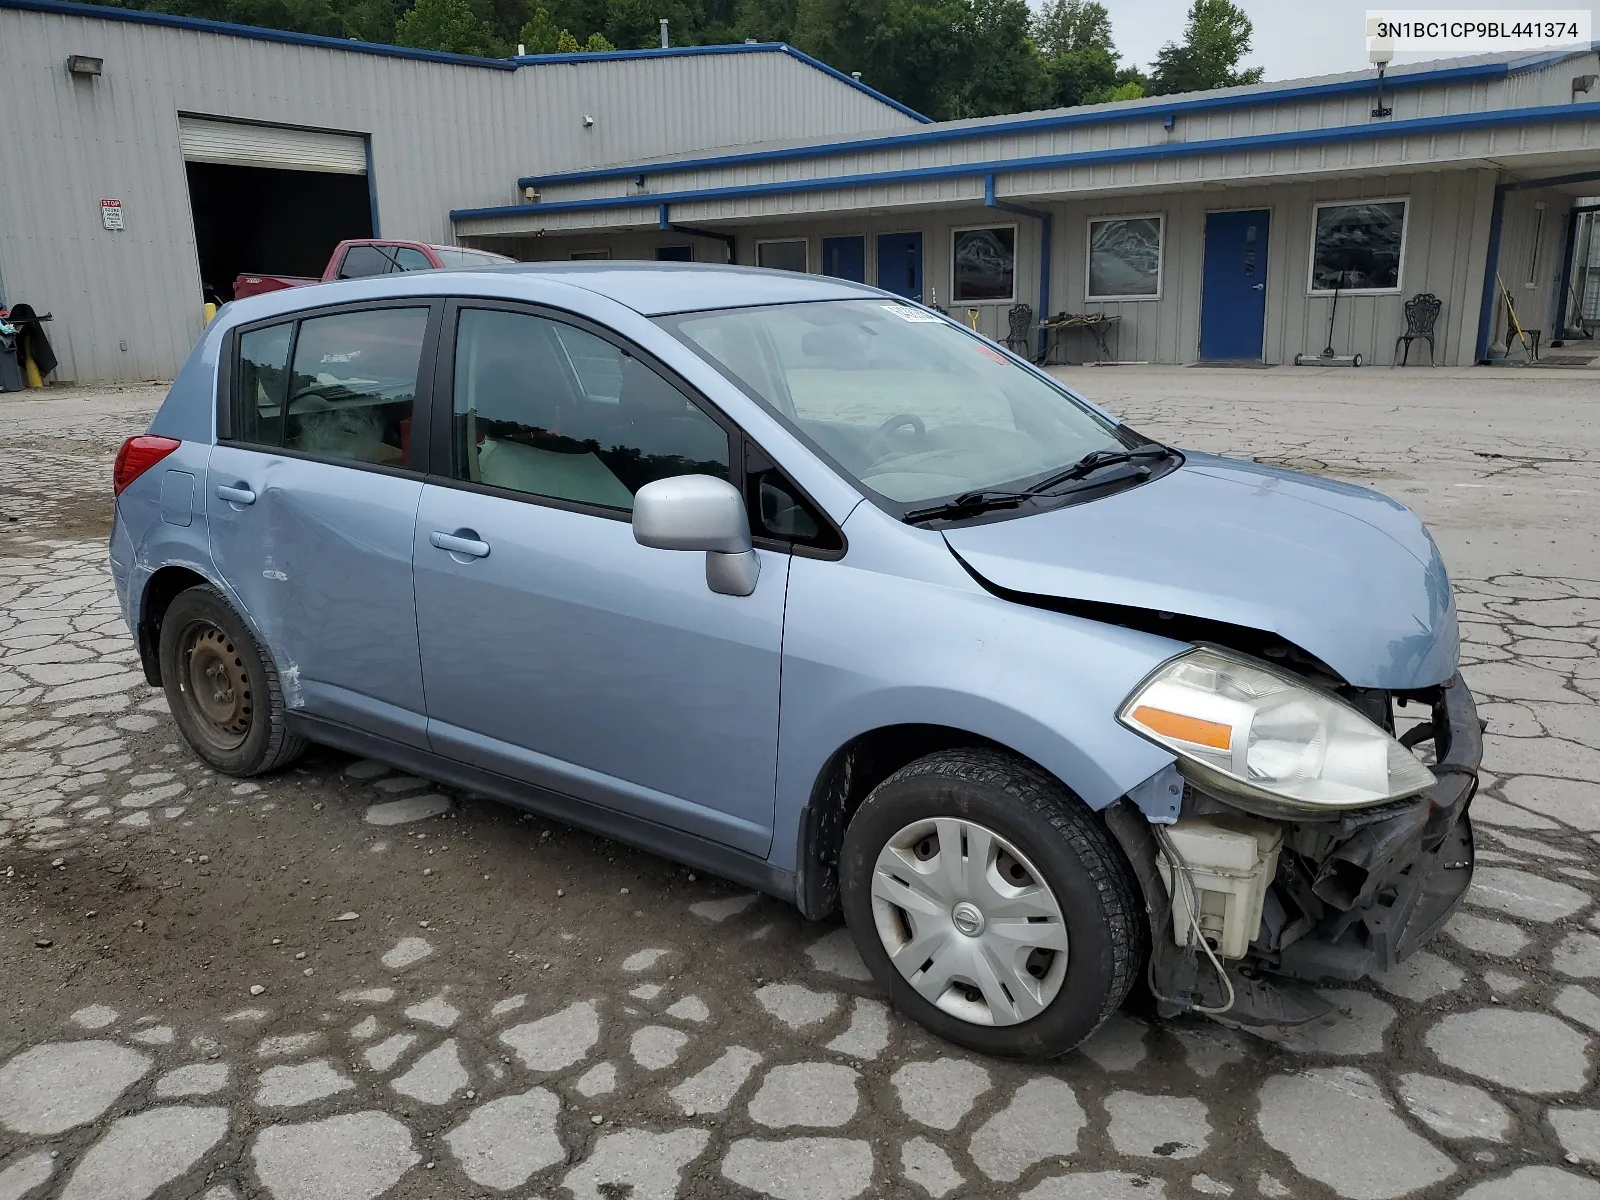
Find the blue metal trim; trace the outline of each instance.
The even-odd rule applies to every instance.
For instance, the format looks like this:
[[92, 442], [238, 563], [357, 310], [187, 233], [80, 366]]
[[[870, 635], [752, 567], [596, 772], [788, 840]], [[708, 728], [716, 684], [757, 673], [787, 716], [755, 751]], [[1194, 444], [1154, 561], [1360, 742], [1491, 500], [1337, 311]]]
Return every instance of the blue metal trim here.
[[837, 176], [632, 195], [545, 202], [538, 204], [452, 210], [451, 220], [491, 219], [519, 215], [648, 207], [659, 204], [794, 194], [900, 182], [970, 178], [1032, 170], [1095, 166], [1165, 158], [1175, 158], [1397, 138], [1422, 133], [1461, 132], [1512, 125], [1600, 119], [1600, 102], [1416, 118], [1409, 120], [1218, 139], [935, 166]]
[[[1589, 171], [1553, 177], [1519, 180], [1498, 184], [1495, 189], [1480, 308], [1480, 322], [1476, 341], [1474, 362], [1486, 363], [1496, 292], [1498, 261], [1503, 225], [1505, 195], [1510, 192], [1541, 187], [1554, 187], [1600, 180], [1600, 171]], [[1593, 105], [1568, 107], [1598, 107]]]
[[380, 238], [379, 205], [375, 177], [371, 133], [363, 136], [364, 144], [369, 195], [371, 237]]
[[510, 71], [516, 70], [516, 64], [509, 60], [475, 57], [325, 36], [292, 32], [211, 20], [64, 0], [0, 0], [0, 8], [145, 24], [273, 42], [397, 58]]
[[985, 176], [985, 205], [995, 209], [1039, 220], [1041, 224], [1040, 266], [1038, 310], [1037, 351], [1038, 361], [1042, 362], [1046, 355], [1048, 334], [1041, 323], [1049, 317], [1050, 293], [1050, 269], [1052, 254], [1052, 236], [1053, 222], [1051, 214], [1045, 211], [1000, 200], [996, 197], [996, 176], [992, 173]]
[[718, 45], [692, 46], [597, 52], [572, 52], [516, 56], [511, 61], [519, 65], [570, 64], [642, 59], [748, 53], [783, 53], [806, 65], [823, 72], [889, 106], [919, 122], [931, 124], [932, 119], [844, 73], [783, 42], [760, 42]]
[[1503, 228], [1504, 200], [1508, 187], [1504, 183], [1495, 187], [1480, 307], [1479, 327], [1476, 341], [1474, 363], [1486, 362], [1496, 296], [1497, 267]]
[[[1373, 80], [1361, 79], [1243, 94], [1215, 95], [1199, 94], [1188, 100], [1172, 98], [1014, 118], [982, 124], [942, 125], [926, 130], [884, 133], [841, 141], [649, 163], [646, 170], [655, 174], [694, 169], [710, 169], [759, 162], [788, 161], [849, 153], [1094, 126], [1308, 100], [1371, 92]], [[1506, 78], [1510, 70], [1505, 62], [1394, 75], [1386, 80], [1391, 90]], [[521, 178], [518, 187], [565, 184], [638, 175], [640, 165], [622, 165]]]

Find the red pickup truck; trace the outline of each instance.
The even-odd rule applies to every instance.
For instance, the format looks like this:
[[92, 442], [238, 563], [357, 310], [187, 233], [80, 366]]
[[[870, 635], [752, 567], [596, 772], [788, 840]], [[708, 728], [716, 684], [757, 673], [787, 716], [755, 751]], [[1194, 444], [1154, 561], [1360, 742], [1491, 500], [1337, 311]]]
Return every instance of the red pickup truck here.
[[255, 274], [241, 274], [234, 281], [234, 299], [315, 283], [434, 269], [488, 266], [511, 263], [517, 260], [486, 251], [403, 240], [358, 239], [342, 241], [336, 247], [322, 276], [318, 278]]

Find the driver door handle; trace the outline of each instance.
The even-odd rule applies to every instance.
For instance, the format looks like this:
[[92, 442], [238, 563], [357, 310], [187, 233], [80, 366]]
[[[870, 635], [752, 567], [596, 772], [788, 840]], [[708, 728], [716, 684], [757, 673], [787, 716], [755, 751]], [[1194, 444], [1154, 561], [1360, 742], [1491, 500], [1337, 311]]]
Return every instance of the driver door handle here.
[[491, 548], [487, 542], [434, 530], [429, 537], [430, 544], [436, 548], [455, 554], [460, 554], [478, 558], [488, 557]]
[[216, 489], [216, 493], [219, 498], [234, 504], [243, 505], [249, 505], [254, 503], [256, 499], [256, 493], [247, 487], [239, 486], [219, 485]]

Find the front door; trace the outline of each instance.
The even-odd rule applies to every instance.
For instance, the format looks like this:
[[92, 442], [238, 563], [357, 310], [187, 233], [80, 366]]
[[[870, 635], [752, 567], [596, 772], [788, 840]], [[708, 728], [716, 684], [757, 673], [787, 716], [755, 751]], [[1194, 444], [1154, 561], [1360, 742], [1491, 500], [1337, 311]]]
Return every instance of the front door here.
[[877, 286], [884, 290], [896, 293], [918, 302], [923, 300], [922, 234], [918, 232], [877, 234], [876, 244]]
[[789, 555], [763, 551], [757, 590], [747, 598], [718, 595], [707, 588], [705, 555], [645, 548], [634, 540], [630, 522], [633, 494], [647, 481], [679, 474], [731, 475], [730, 433], [674, 385], [609, 339], [561, 320], [511, 308], [462, 307], [455, 323], [450, 465], [423, 488], [415, 537], [416, 596], [430, 739], [435, 752], [764, 857], [770, 845], [776, 774], [780, 653]]
[[1270, 210], [1208, 212], [1205, 237], [1200, 350], [1201, 360], [1261, 361], [1263, 354]]
[[822, 274], [858, 283], [866, 283], [865, 262], [865, 239], [861, 236], [835, 236], [822, 239]]
[[212, 556], [220, 577], [265, 643], [281, 678], [288, 707], [426, 748], [425, 717], [412, 583], [411, 546], [423, 475], [415, 466], [411, 433], [417, 396], [431, 309], [425, 302], [330, 313], [246, 329], [238, 335], [231, 374], [235, 384], [229, 436], [214, 447], [209, 461], [206, 504]]

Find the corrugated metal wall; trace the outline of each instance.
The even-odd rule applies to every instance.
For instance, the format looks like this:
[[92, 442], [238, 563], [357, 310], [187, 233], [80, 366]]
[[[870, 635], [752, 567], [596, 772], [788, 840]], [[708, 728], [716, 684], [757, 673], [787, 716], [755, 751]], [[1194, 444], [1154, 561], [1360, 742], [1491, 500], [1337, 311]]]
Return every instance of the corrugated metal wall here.
[[[201, 331], [200, 281], [178, 131], [179, 112], [369, 134], [382, 234], [432, 241], [454, 240], [446, 214], [453, 207], [512, 203], [517, 176], [768, 139], [820, 136], [913, 126], [910, 117], [782, 53], [744, 53], [525, 67], [513, 72], [285, 44], [135, 23], [0, 9], [0, 112], [0, 272], [8, 297], [56, 313], [51, 335], [62, 361], [59, 380], [126, 381], [171, 377]], [[105, 74], [94, 80], [72, 78], [62, 66], [69, 53], [102, 57]], [[100, 227], [99, 200], [121, 198], [127, 228], [116, 234]]]

